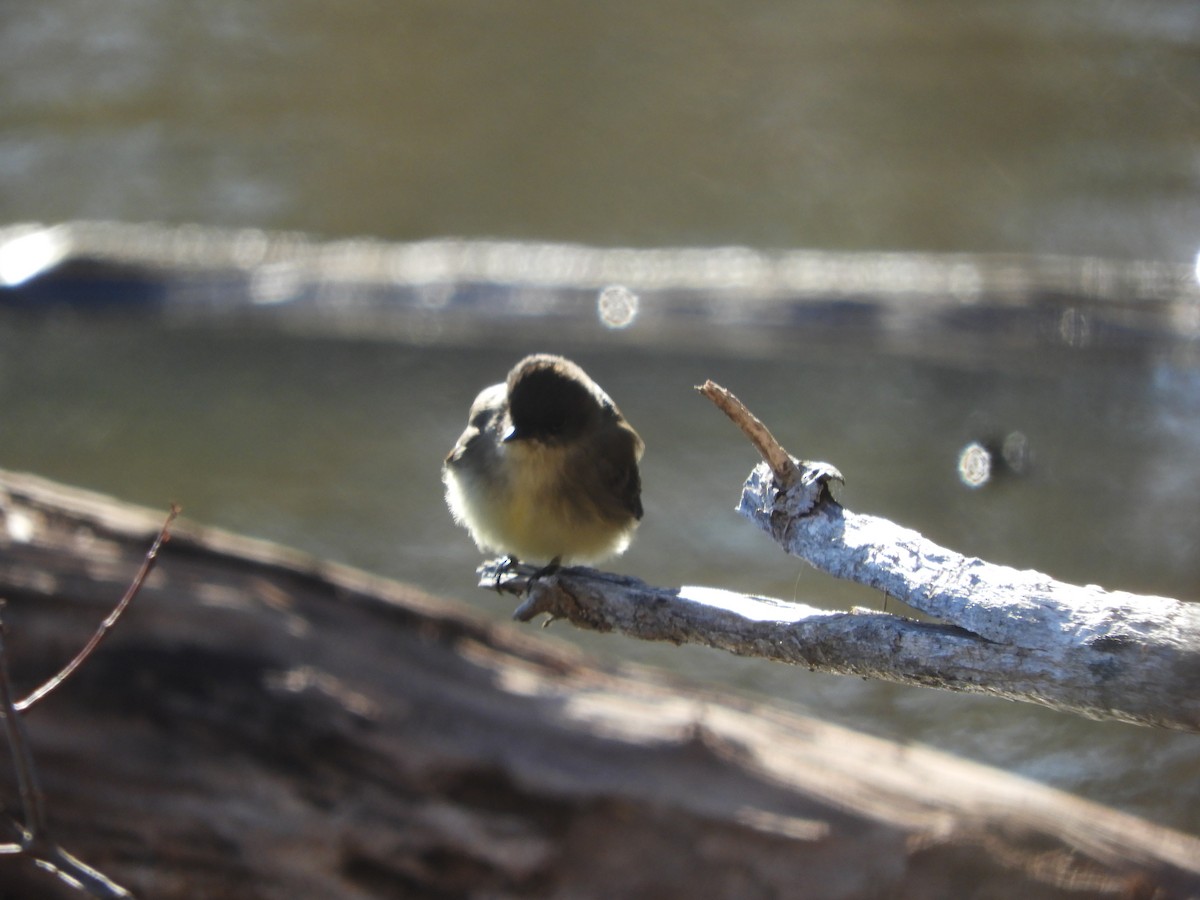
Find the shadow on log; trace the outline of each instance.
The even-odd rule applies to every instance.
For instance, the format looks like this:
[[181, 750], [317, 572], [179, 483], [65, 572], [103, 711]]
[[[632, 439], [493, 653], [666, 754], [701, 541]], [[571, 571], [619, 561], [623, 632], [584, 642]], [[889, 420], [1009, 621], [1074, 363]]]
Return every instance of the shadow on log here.
[[[55, 835], [73, 852], [141, 897], [170, 898], [623, 897], [754, 898], [1187, 897], [1200, 895], [1200, 840], [928, 749], [882, 741], [781, 711], [685, 688], [658, 674], [601, 672], [577, 656], [401, 585], [226, 533], [179, 524], [139, 597], [105, 643], [68, 684], [25, 716]], [[17, 689], [36, 685], [69, 659], [122, 594], [159, 526], [162, 515], [20, 475], [0, 473], [0, 587]], [[0, 859], [4, 898], [80, 896], [20, 858]]]

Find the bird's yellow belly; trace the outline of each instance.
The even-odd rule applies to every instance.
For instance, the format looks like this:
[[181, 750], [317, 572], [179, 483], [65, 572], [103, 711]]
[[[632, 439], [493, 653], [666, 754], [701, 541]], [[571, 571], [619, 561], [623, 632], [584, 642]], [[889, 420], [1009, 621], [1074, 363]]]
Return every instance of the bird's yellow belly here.
[[572, 491], [573, 486], [562, 481], [562, 470], [553, 458], [535, 448], [511, 448], [502, 468], [507, 477], [465, 484], [460, 481], [472, 477], [465, 473], [451, 473], [448, 481], [450, 505], [456, 519], [466, 524], [479, 548], [511, 555], [528, 561], [547, 561], [559, 557], [564, 562], [591, 562], [622, 552], [629, 543], [636, 521], [613, 522]]

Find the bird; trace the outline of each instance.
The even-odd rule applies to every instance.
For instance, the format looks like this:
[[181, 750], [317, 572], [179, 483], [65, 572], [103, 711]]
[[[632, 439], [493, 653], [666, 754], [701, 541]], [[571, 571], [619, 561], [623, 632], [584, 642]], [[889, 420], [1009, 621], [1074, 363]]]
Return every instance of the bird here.
[[643, 514], [639, 465], [645, 444], [611, 399], [577, 364], [561, 356], [542, 353], [524, 357], [511, 368], [505, 381], [482, 389], [469, 410], [467, 427], [444, 460], [442, 472], [446, 501], [455, 522], [465, 527], [480, 550], [503, 554], [510, 563], [548, 560], [547, 570], [565, 563], [594, 564], [626, 551]]

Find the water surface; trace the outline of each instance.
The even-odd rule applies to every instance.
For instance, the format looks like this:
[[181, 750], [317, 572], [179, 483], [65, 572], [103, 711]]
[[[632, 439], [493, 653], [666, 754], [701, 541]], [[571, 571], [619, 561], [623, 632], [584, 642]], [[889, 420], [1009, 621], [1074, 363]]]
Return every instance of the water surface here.
[[[474, 587], [479, 553], [446, 514], [439, 481], [440, 460], [462, 429], [470, 399], [528, 350], [568, 350], [614, 397], [648, 443], [643, 469], [646, 516], [633, 548], [613, 566], [660, 585], [699, 584], [767, 594], [834, 609], [882, 606], [882, 596], [828, 579], [787, 556], [734, 513], [742, 481], [757, 460], [730, 424], [692, 389], [710, 377], [738, 392], [794, 452], [834, 462], [848, 477], [842, 500], [851, 508], [894, 518], [959, 551], [1073, 581], [1195, 600], [1200, 571], [1200, 375], [1163, 353], [1040, 347], [951, 362], [883, 351], [868, 344], [814, 342], [797, 329], [790, 353], [754, 354], [617, 346], [601, 341], [563, 348], [535, 325], [526, 339], [471, 345], [429, 345], [198, 327], [165, 328], [141, 318], [7, 315], [0, 322], [0, 463], [162, 508], [177, 500], [196, 521], [236, 529], [399, 578], [505, 619], [514, 602]], [[1196, 737], [1086, 720], [1021, 704], [824, 675], [706, 651], [583, 634], [559, 625], [543, 638], [575, 641], [608, 660], [649, 662], [713, 685], [763, 695], [831, 720], [989, 762], [1196, 833], [1200, 766]], [[1034, 458], [1029, 474], [972, 491], [957, 478], [956, 457], [966, 442], [1016, 430], [1027, 436]]]

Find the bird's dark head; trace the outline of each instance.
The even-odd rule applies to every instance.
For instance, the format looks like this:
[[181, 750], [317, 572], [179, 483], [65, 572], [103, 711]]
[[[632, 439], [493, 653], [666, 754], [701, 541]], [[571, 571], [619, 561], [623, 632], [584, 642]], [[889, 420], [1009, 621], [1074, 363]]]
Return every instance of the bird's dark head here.
[[612, 409], [611, 402], [599, 387], [575, 364], [559, 356], [541, 354], [527, 357], [519, 362], [509, 374], [507, 381], [508, 404], [511, 426], [502, 437], [504, 441], [529, 439], [550, 442], [568, 441], [578, 436], [608, 410]]

